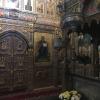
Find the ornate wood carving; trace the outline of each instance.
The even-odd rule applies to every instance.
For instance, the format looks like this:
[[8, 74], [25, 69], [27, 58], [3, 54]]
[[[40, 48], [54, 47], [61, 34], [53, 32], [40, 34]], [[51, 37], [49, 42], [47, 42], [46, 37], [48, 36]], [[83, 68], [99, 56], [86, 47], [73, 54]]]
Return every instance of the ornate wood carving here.
[[28, 83], [28, 77], [27, 79], [28, 73], [28, 64], [25, 57], [27, 57], [26, 50], [27, 52], [27, 44], [25, 40], [18, 35], [17, 37], [16, 33], [9, 33], [0, 37], [0, 89], [5, 88], [11, 89], [20, 88], [27, 87]]
[[0, 19], [0, 33], [3, 33], [7, 31], [16, 31], [24, 35], [27, 40], [32, 43], [32, 40], [29, 39], [31, 38], [30, 34], [33, 34], [33, 23], [32, 22], [28, 22], [28, 23], [25, 21], [16, 20], [8, 19]]

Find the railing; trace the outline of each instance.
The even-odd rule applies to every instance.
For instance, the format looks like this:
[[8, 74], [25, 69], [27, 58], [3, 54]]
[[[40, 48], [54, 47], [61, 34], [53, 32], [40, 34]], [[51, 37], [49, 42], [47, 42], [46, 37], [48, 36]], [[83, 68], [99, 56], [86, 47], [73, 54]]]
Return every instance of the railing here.
[[94, 79], [92, 78], [99, 80], [100, 80], [100, 67], [99, 69], [100, 66], [98, 65], [86, 64], [88, 65], [74, 63], [69, 66], [70, 70], [70, 73], [73, 74], [85, 77], [91, 78]]

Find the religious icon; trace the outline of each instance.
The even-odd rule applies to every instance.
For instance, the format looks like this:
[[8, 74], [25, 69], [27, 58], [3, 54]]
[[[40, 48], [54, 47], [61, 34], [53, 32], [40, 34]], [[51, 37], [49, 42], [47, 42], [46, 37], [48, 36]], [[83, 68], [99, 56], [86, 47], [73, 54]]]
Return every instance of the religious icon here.
[[4, 0], [4, 7], [9, 8], [19, 8], [19, 0]]
[[53, 15], [54, 13], [54, 4], [53, 0], [47, 0], [47, 14], [49, 15]]
[[32, 11], [31, 0], [25, 0], [26, 5], [25, 6], [25, 10], [27, 10]]
[[44, 0], [36, 0], [36, 11], [39, 13], [44, 13], [44, 3], [46, 3], [42, 1]]
[[93, 53], [92, 49], [93, 51], [93, 46], [91, 40], [92, 42], [92, 36], [90, 34], [86, 33], [83, 35], [84, 34], [80, 32], [78, 39], [79, 37], [78, 41], [79, 51], [78, 59], [80, 63], [88, 64], [91, 63], [92, 59], [92, 51]]
[[37, 43], [38, 46], [37, 51], [36, 60], [44, 61], [48, 60], [49, 55], [48, 50], [48, 45], [47, 41], [46, 41], [44, 36], [41, 36], [41, 40]]
[[52, 63], [52, 59], [53, 55], [52, 52], [53, 48], [52, 43], [53, 45], [53, 35], [49, 33], [39, 32], [35, 32], [34, 35], [34, 58], [35, 64], [39, 64], [39, 63], [43, 64], [43, 65]]

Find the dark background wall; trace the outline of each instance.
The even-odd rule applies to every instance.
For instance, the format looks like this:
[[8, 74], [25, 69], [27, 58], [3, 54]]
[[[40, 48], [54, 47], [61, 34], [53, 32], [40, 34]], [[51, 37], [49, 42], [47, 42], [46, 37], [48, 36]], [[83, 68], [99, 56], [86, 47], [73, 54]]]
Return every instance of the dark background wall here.
[[95, 79], [91, 79], [78, 76], [73, 76], [73, 88], [81, 92], [83, 96], [82, 100], [100, 100], [100, 81], [99, 81]]

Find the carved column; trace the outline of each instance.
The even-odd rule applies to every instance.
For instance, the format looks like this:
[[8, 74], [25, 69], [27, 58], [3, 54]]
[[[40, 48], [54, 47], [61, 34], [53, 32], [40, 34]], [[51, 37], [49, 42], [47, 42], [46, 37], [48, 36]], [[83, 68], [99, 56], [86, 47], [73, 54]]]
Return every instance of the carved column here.
[[67, 90], [65, 89], [70, 90], [70, 84], [71, 86], [70, 77], [70, 71], [68, 66], [69, 66], [68, 60], [68, 56], [67, 52], [69, 47], [68, 46], [69, 41], [68, 36], [69, 35], [65, 33], [68, 33], [68, 29], [66, 29], [62, 32], [64, 32], [64, 64], [62, 70], [62, 91], [63, 91]]
[[56, 49], [54, 49], [54, 65], [53, 63], [54, 69], [54, 84], [57, 88], [58, 84], [58, 65], [59, 67], [58, 60], [58, 50]]
[[59, 63], [60, 65], [59, 60], [59, 50], [61, 49], [62, 45], [62, 40], [60, 36], [59, 37], [60, 34], [59, 33], [60, 31], [58, 29], [54, 31], [57, 31], [55, 32], [56, 34], [54, 38], [54, 59], [53, 57], [54, 65], [53, 63], [54, 67], [54, 85], [57, 86], [60, 84], [58, 83], [59, 81]]
[[[73, 85], [72, 80], [72, 79], [69, 66], [71, 64], [69, 63], [74, 61], [70, 61], [69, 60], [68, 54], [69, 42], [69, 38], [68, 34], [70, 34], [70, 31], [75, 32], [77, 32], [79, 29], [81, 25], [82, 18], [80, 14], [69, 14], [64, 16], [66, 17], [63, 19], [63, 24], [62, 22], [63, 26], [64, 32], [63, 30], [64, 34], [64, 43], [65, 51], [64, 64], [62, 72], [63, 75], [62, 80], [62, 88], [64, 92], [66, 89], [69, 90], [72, 88], [72, 83]], [[74, 53], [72, 53], [72, 58], [75, 59]], [[74, 65], [73, 63], [72, 65]]]

